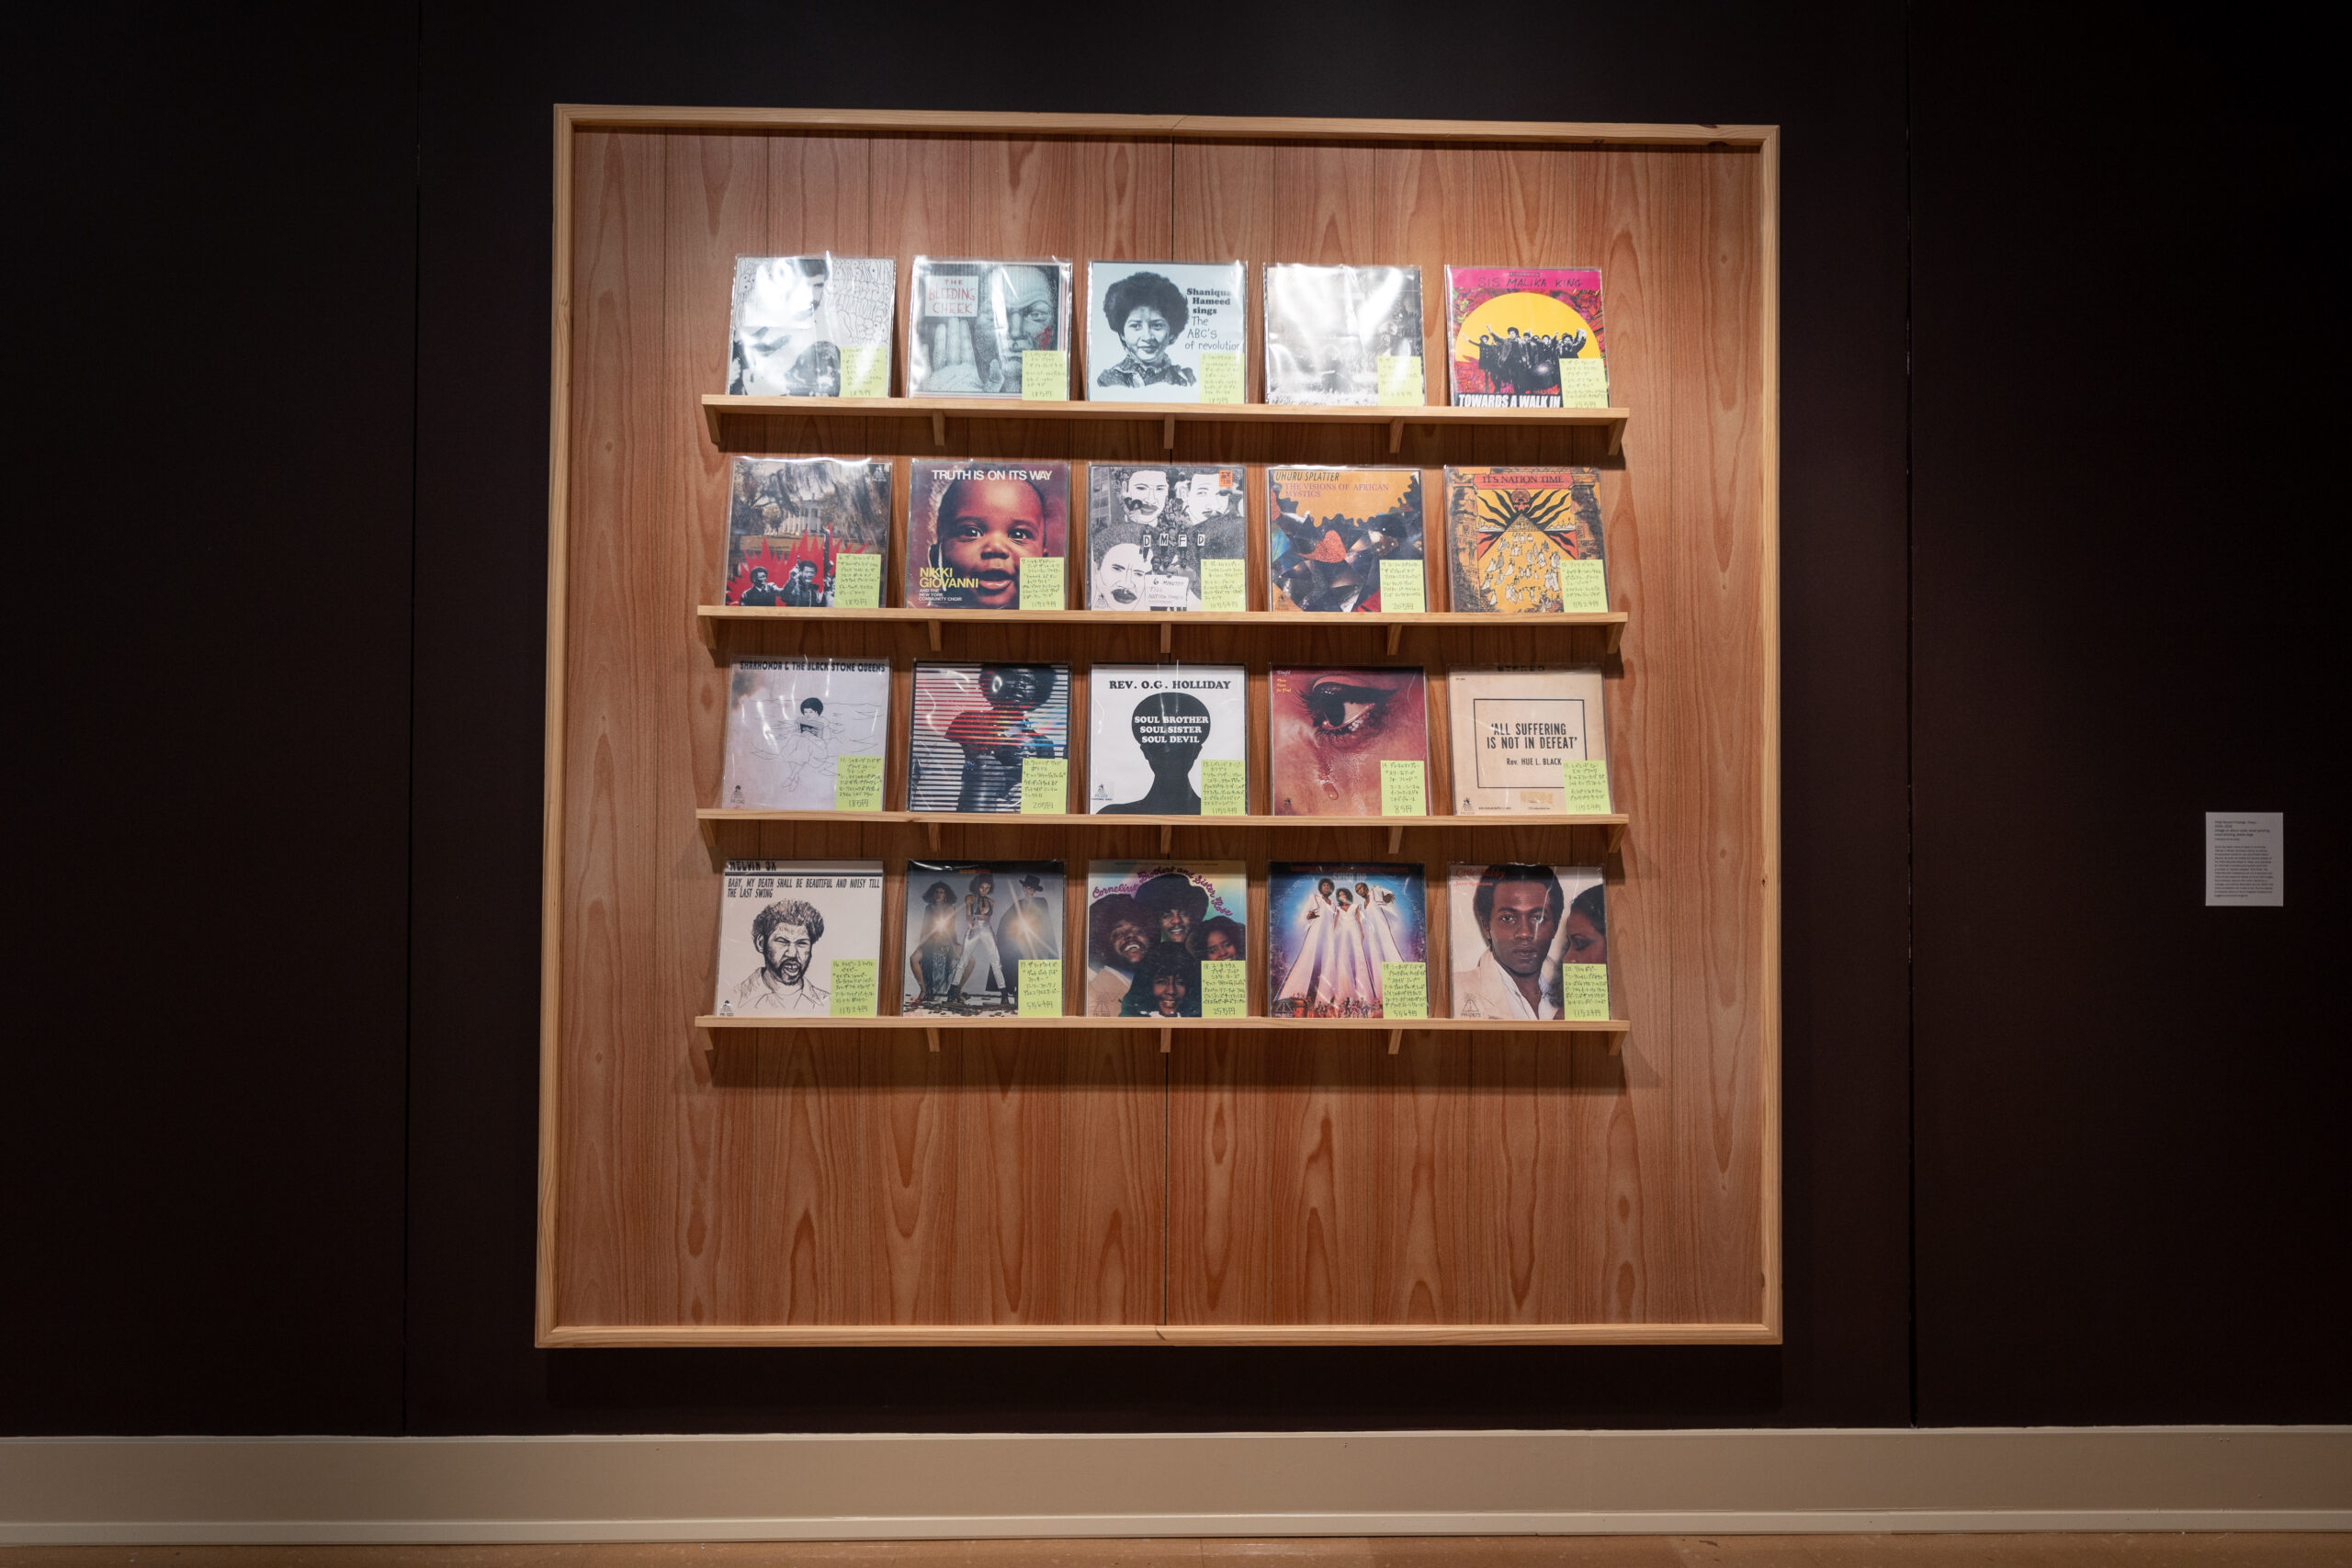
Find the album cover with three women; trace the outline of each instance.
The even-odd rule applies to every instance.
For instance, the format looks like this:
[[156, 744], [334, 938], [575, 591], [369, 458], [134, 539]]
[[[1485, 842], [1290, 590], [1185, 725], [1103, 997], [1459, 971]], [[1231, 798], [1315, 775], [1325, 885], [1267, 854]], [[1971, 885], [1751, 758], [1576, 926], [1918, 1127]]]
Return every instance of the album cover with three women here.
[[[1059, 862], [910, 862], [907, 864], [903, 964], [900, 971], [900, 1015], [952, 1018], [1019, 1013], [1022, 964], [1031, 960], [1060, 960], [1066, 876]], [[1060, 1016], [1057, 983], [1053, 1015]]]
[[[1362, 864], [1273, 863], [1268, 874], [1268, 1015], [1278, 1017], [1362, 1018], [1427, 1015], [1427, 893], [1419, 866], [1385, 863]], [[1390, 996], [1390, 987], [1403, 980], [1413, 987], [1409, 998]]]

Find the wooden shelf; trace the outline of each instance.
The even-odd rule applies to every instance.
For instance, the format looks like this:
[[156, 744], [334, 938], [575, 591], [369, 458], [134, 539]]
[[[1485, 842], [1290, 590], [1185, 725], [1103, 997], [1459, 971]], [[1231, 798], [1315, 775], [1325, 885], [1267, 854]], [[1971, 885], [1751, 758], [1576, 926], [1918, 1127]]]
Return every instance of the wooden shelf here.
[[1182, 828], [1249, 832], [1344, 830], [1385, 837], [1388, 853], [1400, 852], [1404, 833], [1538, 829], [1598, 830], [1606, 834], [1604, 855], [1617, 852], [1629, 821], [1628, 814], [1502, 814], [1396, 817], [1220, 816], [1191, 815], [845, 812], [699, 808], [696, 821], [705, 844], [716, 852], [725, 848], [727, 840], [768, 823], [801, 823], [922, 829], [931, 851], [938, 852], [942, 829], [948, 827], [1017, 829], [1035, 827], [1132, 829], [1139, 835], [1156, 835], [1159, 852], [1170, 852], [1173, 833]]
[[1197, 633], [1233, 628], [1299, 636], [1333, 633], [1384, 634], [1386, 652], [1399, 652], [1407, 630], [1528, 632], [1566, 639], [1580, 636], [1595, 639], [1603, 657], [1618, 652], [1628, 612], [1505, 615], [1483, 612], [1428, 612], [1416, 614], [1272, 612], [1125, 612], [1064, 609], [1004, 611], [896, 607], [870, 609], [805, 609], [705, 604], [697, 607], [698, 624], [705, 645], [718, 658], [732, 657], [746, 637], [776, 629], [806, 630], [849, 626], [896, 627], [911, 637], [920, 631], [931, 653], [942, 653], [944, 630], [1012, 625], [1060, 630], [1068, 634], [1105, 633], [1127, 641], [1146, 641], [1156, 628], [1159, 652], [1171, 652], [1177, 632]]
[[1159, 424], [1164, 449], [1174, 450], [1178, 426], [1245, 427], [1273, 425], [1321, 429], [1387, 429], [1389, 453], [1399, 453], [1407, 426], [1430, 427], [1440, 431], [1503, 430], [1523, 431], [1598, 430], [1602, 435], [1602, 456], [1618, 456], [1630, 411], [1616, 407], [1601, 409], [1456, 407], [1452, 405], [1369, 406], [1041, 401], [1010, 399], [841, 399], [705, 394], [700, 400], [712, 446], [723, 451], [761, 451], [770, 422], [811, 422], [834, 426], [855, 421], [864, 428], [831, 444], [871, 447], [872, 421], [928, 421], [933, 446], [946, 447], [949, 420]]
[[1162, 1052], [1172, 1050], [1172, 1035], [1182, 1032], [1312, 1033], [1386, 1036], [1390, 1055], [1397, 1053], [1407, 1033], [1546, 1035], [1564, 1043], [1578, 1035], [1606, 1038], [1611, 1055], [1618, 1054], [1632, 1024], [1623, 1020], [1532, 1022], [1509, 1020], [1430, 1019], [1401, 1020], [1286, 1018], [1254, 1016], [1238, 1019], [1182, 1019], [1164, 1021], [1091, 1017], [1019, 1017], [1001, 1015], [968, 1018], [882, 1016], [861, 1018], [702, 1015], [695, 1019], [696, 1028], [710, 1032], [714, 1045], [747, 1032], [799, 1032], [879, 1031], [924, 1033], [931, 1050], [938, 1050], [943, 1032], [1111, 1032], [1159, 1036]]

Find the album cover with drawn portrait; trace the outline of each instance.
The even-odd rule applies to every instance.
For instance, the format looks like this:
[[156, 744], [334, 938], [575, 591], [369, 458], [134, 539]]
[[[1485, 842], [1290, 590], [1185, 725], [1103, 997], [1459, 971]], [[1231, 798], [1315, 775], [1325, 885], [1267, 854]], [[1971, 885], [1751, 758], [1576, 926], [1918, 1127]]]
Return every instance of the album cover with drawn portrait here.
[[[1185, 611], [1204, 608], [1204, 562], [1208, 572], [1224, 571], [1229, 608], [1246, 609], [1246, 468], [1160, 464], [1125, 465], [1090, 463], [1086, 539], [1088, 560], [1087, 606], [1100, 611]], [[1231, 604], [1231, 589], [1239, 587], [1242, 603]]]
[[798, 658], [735, 660], [731, 666], [720, 806], [727, 808], [777, 810], [834, 810], [839, 762], [844, 757], [884, 758], [888, 737], [889, 661]]
[[[723, 1017], [759, 1014], [827, 1016], [844, 1011], [870, 1017], [881, 946], [883, 866], [879, 861], [829, 863], [729, 860], [723, 873], [714, 1012]], [[836, 968], [844, 964], [865, 965], [855, 977]], [[866, 998], [860, 1007], [842, 1007], [852, 994]]]
[[736, 395], [878, 398], [888, 397], [897, 276], [895, 259], [825, 254], [794, 256], [738, 256], [731, 299], [728, 392]]
[[[1385, 863], [1355, 864], [1272, 863], [1268, 873], [1268, 1015], [1272, 1017], [1384, 1018], [1389, 964], [1420, 966], [1421, 1007], [1427, 1009], [1427, 896], [1420, 866]], [[1426, 1016], [1426, 1010], [1408, 1010], [1403, 1016]]]
[[[1558, 1020], [1578, 1010], [1564, 1007], [1565, 969], [1607, 964], [1607, 915], [1602, 871], [1599, 867], [1456, 863], [1449, 867], [1448, 889], [1451, 1017], [1538, 1021]], [[1606, 975], [1585, 976], [1599, 979], [1599, 993], [1606, 998]]]
[[917, 255], [912, 260], [908, 308], [911, 324], [908, 358], [909, 397], [1023, 398], [1025, 354], [1064, 354], [1061, 382], [1051, 397], [1067, 400], [1072, 265], [1065, 259], [947, 259]]
[[1599, 470], [1591, 468], [1450, 467], [1444, 470], [1447, 558], [1453, 610], [1511, 614], [1560, 612], [1567, 606], [1563, 589], [1562, 563], [1594, 561], [1604, 576], [1592, 589], [1607, 604]]
[[1417, 266], [1360, 266], [1268, 264], [1264, 269], [1265, 400], [1270, 404], [1377, 404], [1385, 401], [1425, 402], [1420, 276]]
[[1240, 403], [1246, 398], [1244, 265], [1238, 261], [1218, 264], [1091, 260], [1087, 265], [1086, 398], [1091, 400]]
[[1282, 612], [1382, 612], [1386, 563], [1409, 563], [1414, 569], [1410, 585], [1425, 597], [1413, 609], [1426, 608], [1424, 496], [1421, 472], [1416, 468], [1354, 467], [1269, 468], [1267, 471], [1270, 608]]
[[814, 457], [786, 458], [738, 457], [729, 465], [729, 545], [723, 603], [755, 607], [825, 608], [833, 605], [840, 557], [870, 554], [887, 560], [891, 518], [892, 464], [883, 459]]
[[1386, 667], [1356, 669], [1272, 669], [1268, 675], [1268, 718], [1272, 810], [1276, 816], [1376, 817], [1391, 814], [1384, 811], [1384, 761], [1412, 762], [1421, 765], [1424, 793], [1419, 816], [1428, 814], [1426, 784], [1429, 741], [1426, 676], [1419, 669]]
[[[1062, 959], [1065, 873], [1060, 862], [910, 862], [907, 866], [905, 924], [899, 977], [901, 1016], [956, 1018], [1018, 1014], [1022, 962]], [[1062, 1012], [1057, 987], [1053, 1017]]]
[[1607, 408], [1610, 403], [1599, 269], [1446, 267], [1449, 371], [1453, 403], [1457, 406]]
[[[1018, 813], [1023, 807], [1025, 764], [1032, 761], [1068, 760], [1070, 671], [1067, 664], [994, 664], [919, 661], [913, 669], [908, 809], [914, 812]], [[1067, 804], [1056, 804], [1054, 812], [1067, 811]]]
[[[1246, 1014], [1248, 889], [1243, 862], [1101, 862], [1087, 867], [1087, 1017], [1203, 1017], [1206, 965], [1237, 964], [1225, 994], [1240, 1004], [1234, 1016]], [[1213, 1009], [1205, 1016], [1227, 1016]]]
[[1453, 809], [1455, 816], [1564, 813], [1563, 761], [1608, 761], [1603, 707], [1604, 677], [1597, 668], [1537, 669], [1501, 667], [1453, 669], [1447, 675]]
[[[1207, 772], [1223, 762], [1246, 771], [1247, 679], [1243, 666], [1168, 665], [1094, 665], [1091, 671], [1088, 713], [1090, 745], [1086, 759], [1089, 812], [1130, 815], [1202, 815]], [[1247, 790], [1243, 774], [1234, 773], [1225, 783]]]
[[1064, 460], [916, 459], [910, 464], [904, 604], [909, 607], [1003, 610], [1022, 608], [1022, 562], [1028, 558], [1065, 558], [1069, 501], [1069, 463]]

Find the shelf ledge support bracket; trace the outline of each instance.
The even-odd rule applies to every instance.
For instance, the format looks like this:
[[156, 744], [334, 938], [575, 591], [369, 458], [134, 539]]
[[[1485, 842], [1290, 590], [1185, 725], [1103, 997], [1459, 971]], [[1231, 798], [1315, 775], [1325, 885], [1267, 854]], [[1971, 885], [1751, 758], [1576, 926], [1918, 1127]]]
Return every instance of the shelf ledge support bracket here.
[[1159, 852], [1164, 856], [1171, 851], [1173, 824], [1162, 824], [1160, 827]]
[[938, 653], [941, 649], [941, 624], [936, 618], [926, 622], [930, 652]]
[[935, 446], [945, 446], [945, 413], [934, 412], [931, 416], [933, 434]]
[[1400, 852], [1404, 829], [1401, 825], [1390, 827], [1388, 842], [1388, 852], [1392, 854]]
[[1387, 629], [1386, 652], [1393, 656], [1398, 652], [1401, 642], [1401, 637], [1404, 626], [1401, 622], [1391, 624]]
[[1159, 626], [1159, 649], [1163, 655], [1171, 652], [1172, 622], [1163, 620]]
[[1388, 453], [1395, 455], [1400, 451], [1405, 422], [1400, 418], [1390, 423]]
[[940, 851], [941, 838], [941, 824], [935, 820], [929, 820], [924, 823], [926, 830], [929, 849], [934, 855]]
[[1405, 1032], [1401, 1029], [1390, 1031], [1387, 1051], [1388, 1055], [1395, 1055], [1399, 1053]]
[[1159, 1032], [1159, 1050], [1162, 1055], [1171, 1054], [1172, 1030], [1164, 1026]]
[[1164, 417], [1163, 431], [1164, 449], [1172, 452], [1176, 443], [1176, 418], [1172, 413]]
[[926, 1027], [924, 1032], [929, 1053], [937, 1054], [940, 1049], [939, 1029], [933, 1027]]

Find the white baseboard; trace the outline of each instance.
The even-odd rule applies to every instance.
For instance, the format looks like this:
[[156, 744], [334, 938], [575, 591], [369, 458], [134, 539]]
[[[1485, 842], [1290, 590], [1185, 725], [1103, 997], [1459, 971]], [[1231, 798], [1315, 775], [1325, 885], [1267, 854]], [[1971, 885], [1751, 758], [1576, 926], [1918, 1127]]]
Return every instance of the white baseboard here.
[[1097, 1436], [842, 1436], [380, 1438], [0, 1439], [0, 1541], [28, 1544], [386, 1543], [1010, 1538], [1998, 1531], [2352, 1530], [2352, 1427], [1612, 1432], [1419, 1432]]

